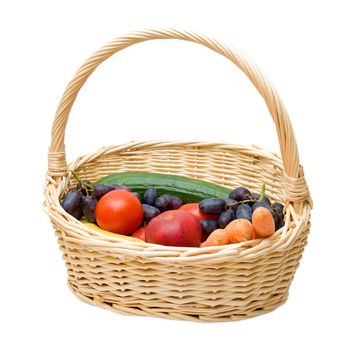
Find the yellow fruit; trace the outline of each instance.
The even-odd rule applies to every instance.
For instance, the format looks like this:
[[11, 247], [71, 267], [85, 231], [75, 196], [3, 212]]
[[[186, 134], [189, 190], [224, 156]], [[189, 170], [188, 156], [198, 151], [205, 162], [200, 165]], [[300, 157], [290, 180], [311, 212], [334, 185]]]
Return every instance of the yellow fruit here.
[[120, 238], [131, 241], [137, 242], [141, 242], [143, 241], [139, 239], [134, 237], [122, 235], [110, 232], [102, 229], [98, 226], [95, 224], [91, 223], [86, 220], [83, 219], [79, 221], [89, 228], [99, 232], [102, 233], [107, 236], [116, 238]]

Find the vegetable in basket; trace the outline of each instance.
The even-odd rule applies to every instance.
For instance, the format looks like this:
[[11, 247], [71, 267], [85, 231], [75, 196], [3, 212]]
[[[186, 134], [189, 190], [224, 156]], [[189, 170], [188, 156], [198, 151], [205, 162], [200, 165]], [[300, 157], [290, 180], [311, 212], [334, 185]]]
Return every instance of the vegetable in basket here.
[[[99, 227], [110, 232], [137, 237], [147, 242], [166, 245], [198, 247], [202, 241], [202, 246], [236, 243], [256, 238], [265, 238], [271, 235], [278, 229], [284, 225], [283, 216], [283, 205], [279, 203], [271, 203], [270, 199], [265, 195], [265, 184], [263, 184], [260, 194], [252, 193], [244, 187], [239, 187], [230, 191], [226, 188], [208, 183], [179, 176], [148, 173], [125, 172], [110, 175], [100, 180], [93, 186], [88, 180], [81, 181], [77, 175], [73, 173], [78, 182], [77, 188], [68, 192], [62, 203], [67, 212], [79, 219], [83, 216], [91, 223], [97, 222]], [[198, 203], [189, 203], [183, 204], [183, 199], [174, 195], [174, 193], [184, 195], [184, 198], [193, 198], [193, 194], [189, 192], [189, 184], [195, 184], [195, 196], [203, 195], [206, 191], [204, 187], [208, 185], [209, 189], [207, 192], [226, 193], [227, 198], [204, 198]], [[155, 186], [146, 188], [144, 184], [138, 183], [143, 179]], [[121, 184], [103, 183], [122, 179], [125, 183]], [[165, 193], [165, 184], [169, 185], [171, 194]], [[185, 184], [185, 189], [179, 188], [180, 184]], [[130, 192], [136, 189], [141, 192]]]

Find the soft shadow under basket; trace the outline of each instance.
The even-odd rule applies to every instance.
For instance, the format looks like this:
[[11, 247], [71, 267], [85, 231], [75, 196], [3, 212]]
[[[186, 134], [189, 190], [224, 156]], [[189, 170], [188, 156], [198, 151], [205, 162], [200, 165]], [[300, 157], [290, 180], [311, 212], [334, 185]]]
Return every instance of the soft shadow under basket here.
[[[256, 66], [237, 50], [210, 38], [190, 32], [168, 29], [140, 31], [115, 39], [96, 52], [83, 64], [67, 87], [58, 108], [52, 129], [52, 140], [48, 155], [48, 169], [45, 186], [45, 199], [44, 208], [51, 220], [67, 267], [69, 287], [81, 300], [122, 314], [145, 315], [174, 319], [205, 321], [219, 321], [243, 319], [271, 311], [286, 301], [289, 288], [305, 247], [310, 226], [311, 199], [299, 159], [296, 142], [290, 120], [278, 94]], [[179, 39], [201, 44], [226, 57], [245, 73], [264, 99], [276, 126], [280, 147], [281, 157], [257, 147], [222, 143], [163, 141], [155, 142], [133, 142], [122, 145], [105, 147], [87, 155], [81, 156], [67, 166], [64, 143], [65, 128], [70, 111], [80, 89], [93, 71], [105, 60], [115, 53], [129, 46], [152, 39]], [[204, 180], [231, 188], [243, 186], [259, 193], [262, 182], [266, 183], [268, 196], [273, 200], [282, 202], [285, 206], [285, 225], [269, 238], [222, 246], [201, 248], [170, 247], [132, 241], [118, 237], [110, 237], [87, 227], [64, 211], [60, 205], [60, 198], [77, 183], [67, 170], [72, 170], [81, 177], [93, 181], [112, 173], [126, 171], [144, 171], [176, 174]]]

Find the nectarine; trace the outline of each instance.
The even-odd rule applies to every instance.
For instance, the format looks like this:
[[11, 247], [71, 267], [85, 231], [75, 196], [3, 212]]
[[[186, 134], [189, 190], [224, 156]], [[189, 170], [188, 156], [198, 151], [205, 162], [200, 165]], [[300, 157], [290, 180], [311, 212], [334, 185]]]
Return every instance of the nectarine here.
[[184, 210], [176, 209], [178, 210], [169, 210], [153, 218], [146, 227], [146, 232], [145, 234], [146, 242], [171, 246], [198, 247], [201, 243], [201, 228], [199, 222], [193, 214]]

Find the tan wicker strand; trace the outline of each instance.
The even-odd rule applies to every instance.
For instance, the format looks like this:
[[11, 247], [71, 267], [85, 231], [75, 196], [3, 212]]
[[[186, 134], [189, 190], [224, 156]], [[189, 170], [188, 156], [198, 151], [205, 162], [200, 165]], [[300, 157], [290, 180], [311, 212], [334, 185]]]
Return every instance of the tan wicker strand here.
[[[310, 228], [310, 214], [312, 203], [302, 168], [299, 164], [298, 152], [288, 116], [276, 92], [255, 66], [240, 53], [212, 39], [192, 33], [172, 30], [138, 32], [115, 40], [93, 55], [82, 67], [69, 85], [59, 106], [52, 130], [52, 142], [49, 152], [49, 167], [46, 179], [44, 209], [52, 221], [67, 268], [69, 287], [81, 300], [118, 313], [206, 322], [239, 320], [269, 312], [287, 301], [289, 287], [300, 262]], [[66, 165], [64, 146], [64, 132], [69, 112], [79, 90], [87, 78], [100, 63], [115, 52], [143, 40], [174, 38], [193, 41], [207, 46], [232, 60], [247, 74], [264, 98], [274, 119], [281, 146], [282, 160], [275, 154], [254, 146], [194, 141], [159, 141], [131, 142], [123, 145], [109, 146], [79, 157]], [[267, 194], [271, 199], [285, 203], [285, 225], [269, 238], [222, 246], [201, 248], [169, 247], [140, 242], [132, 242], [120, 237], [111, 237], [87, 227], [66, 213], [60, 205], [60, 198], [77, 183], [66, 169], [74, 170], [79, 176], [94, 181], [109, 174], [122, 171], [146, 171], [176, 174], [204, 180], [231, 188], [243, 185], [258, 193], [262, 183], [266, 182]]]

